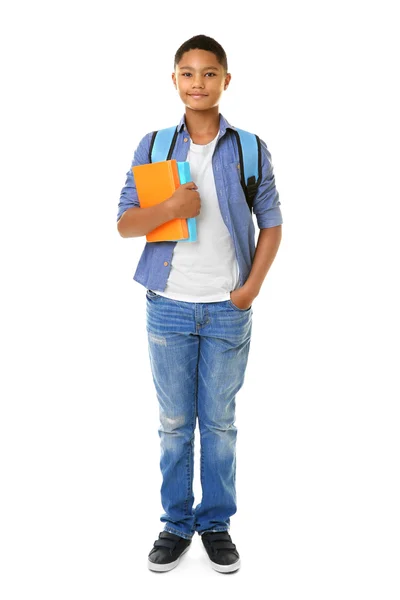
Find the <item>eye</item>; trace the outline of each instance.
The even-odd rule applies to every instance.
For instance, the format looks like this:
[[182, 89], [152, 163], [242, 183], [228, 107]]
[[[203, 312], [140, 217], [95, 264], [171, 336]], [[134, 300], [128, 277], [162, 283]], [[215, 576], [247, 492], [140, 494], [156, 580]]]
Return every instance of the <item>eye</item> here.
[[210, 75], [215, 76], [215, 73], [211, 72], [207, 72], [209, 73], [206, 73], [206, 75]]
[[183, 77], [187, 76], [191, 76], [192, 75], [188, 72], [184, 73], [182, 73], [182, 75]]

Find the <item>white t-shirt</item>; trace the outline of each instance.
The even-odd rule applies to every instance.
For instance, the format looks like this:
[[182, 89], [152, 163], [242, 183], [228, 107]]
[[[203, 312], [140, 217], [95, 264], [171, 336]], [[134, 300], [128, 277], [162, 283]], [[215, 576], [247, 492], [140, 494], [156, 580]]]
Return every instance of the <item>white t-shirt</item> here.
[[230, 299], [230, 292], [240, 286], [239, 279], [239, 270], [232, 238], [222, 218], [215, 186], [212, 164], [212, 156], [217, 142], [218, 134], [215, 139], [206, 145], [195, 144], [191, 141], [187, 159], [190, 165], [191, 179], [197, 185], [201, 203], [200, 213], [196, 218], [197, 242], [177, 242], [173, 254], [169, 277], [164, 291], [155, 291], [159, 295], [182, 301], [195, 302], [209, 302], [224, 301]]

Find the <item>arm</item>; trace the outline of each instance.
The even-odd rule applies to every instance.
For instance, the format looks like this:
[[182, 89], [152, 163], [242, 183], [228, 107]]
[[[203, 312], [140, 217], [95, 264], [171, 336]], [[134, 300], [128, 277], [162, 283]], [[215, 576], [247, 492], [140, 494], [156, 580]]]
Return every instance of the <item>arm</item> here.
[[118, 231], [123, 238], [137, 237], [145, 235], [164, 223], [173, 219], [174, 217], [169, 203], [166, 201], [148, 208], [132, 207], [127, 209], [117, 223], [117, 227]]
[[186, 219], [197, 216], [200, 211], [200, 197], [197, 191], [197, 187], [194, 182], [189, 182], [178, 187], [171, 197], [160, 203], [146, 208], [141, 208], [138, 197], [135, 181], [133, 176], [132, 167], [149, 163], [149, 151], [152, 134], [147, 134], [141, 141], [135, 152], [131, 167], [127, 174], [125, 186], [121, 191], [117, 219], [117, 230], [123, 238], [144, 236], [161, 225], [176, 218]]
[[117, 229], [122, 238], [126, 238], [143, 236], [162, 224], [174, 218], [173, 207], [167, 201], [151, 207], [145, 208], [140, 208], [136, 187], [132, 171], [132, 167], [149, 163], [149, 152], [152, 135], [151, 133], [144, 136], [141, 140], [136, 150], [129, 170], [126, 175], [126, 182], [120, 194], [117, 219]]
[[280, 245], [282, 234], [282, 217], [280, 206], [279, 194], [276, 187], [271, 155], [265, 143], [260, 139], [262, 155], [262, 179], [253, 202], [253, 209], [260, 231], [250, 274], [242, 287], [231, 292], [231, 300], [238, 307], [244, 309], [250, 307], [254, 299], [259, 293], [263, 282], [274, 260]]
[[234, 304], [240, 308], [245, 309], [251, 306], [253, 301], [259, 293], [264, 280], [274, 260], [280, 245], [282, 234], [282, 225], [261, 230], [259, 235], [252, 267], [248, 278], [243, 286], [231, 292], [231, 299]]
[[131, 207], [126, 210], [121, 219], [122, 224], [118, 223], [118, 229], [122, 237], [135, 237], [144, 235], [166, 222], [176, 218], [186, 219], [198, 216], [200, 212], [200, 197], [195, 182], [189, 182], [179, 186], [174, 192], [171, 197], [156, 205], [146, 208]]

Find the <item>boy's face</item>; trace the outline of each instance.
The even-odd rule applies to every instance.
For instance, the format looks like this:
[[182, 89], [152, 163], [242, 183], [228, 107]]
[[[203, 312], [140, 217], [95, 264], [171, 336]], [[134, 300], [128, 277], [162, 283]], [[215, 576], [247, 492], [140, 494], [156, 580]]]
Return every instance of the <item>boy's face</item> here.
[[224, 90], [228, 87], [231, 77], [229, 73], [225, 74], [223, 67], [218, 61], [215, 53], [203, 50], [195, 49], [187, 52], [183, 55], [180, 61], [176, 66], [175, 71], [172, 75], [173, 82], [185, 106], [193, 110], [200, 111], [209, 109], [219, 104], [220, 98]]

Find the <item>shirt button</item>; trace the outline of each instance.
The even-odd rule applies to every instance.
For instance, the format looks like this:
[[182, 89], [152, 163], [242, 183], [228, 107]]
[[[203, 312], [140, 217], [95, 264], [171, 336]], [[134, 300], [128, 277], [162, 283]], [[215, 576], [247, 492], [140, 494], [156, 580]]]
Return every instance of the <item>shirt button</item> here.
[[164, 266], [168, 266], [169, 263], [166, 261], [162, 264], [164, 264]]
[[237, 164], [237, 168], [240, 169], [240, 164]]
[[184, 140], [184, 142], [187, 142], [188, 140], [189, 139], [185, 137]]

